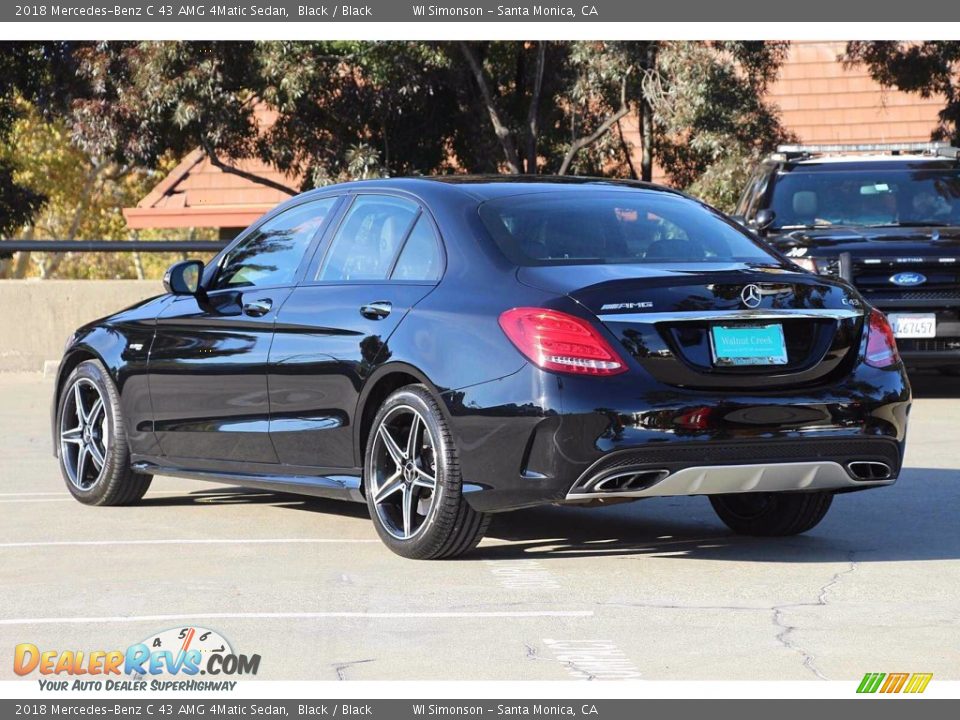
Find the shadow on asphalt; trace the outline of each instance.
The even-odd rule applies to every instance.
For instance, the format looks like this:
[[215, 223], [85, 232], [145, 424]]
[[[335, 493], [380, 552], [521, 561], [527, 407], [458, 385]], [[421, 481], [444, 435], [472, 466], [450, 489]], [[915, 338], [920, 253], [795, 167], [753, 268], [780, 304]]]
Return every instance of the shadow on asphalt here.
[[[805, 535], [782, 538], [753, 538], [734, 535], [716, 518], [706, 498], [664, 498], [598, 508], [550, 506], [496, 514], [486, 537], [500, 542], [486, 544], [464, 557], [463, 561], [587, 557], [659, 557], [696, 560], [812, 563], [827, 562], [876, 562], [960, 559], [960, 523], [956, 517], [960, 504], [960, 470], [906, 468], [896, 486], [838, 496], [823, 523]], [[243, 503], [274, 505], [283, 511], [296, 510], [368, 520], [367, 507], [361, 504], [230, 487], [178, 496], [153, 497], [143, 500], [144, 506], [208, 505], [215, 512], [217, 505]]]

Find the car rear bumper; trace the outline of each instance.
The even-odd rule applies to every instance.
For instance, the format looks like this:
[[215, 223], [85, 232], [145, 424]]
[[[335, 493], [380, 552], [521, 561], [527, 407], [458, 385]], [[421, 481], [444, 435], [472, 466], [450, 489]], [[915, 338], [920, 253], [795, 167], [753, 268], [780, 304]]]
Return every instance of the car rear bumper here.
[[[639, 497], [761, 491], [857, 490], [893, 483], [900, 470], [911, 393], [902, 367], [880, 370], [864, 367], [843, 381], [825, 388], [773, 392], [733, 393], [694, 391], [664, 386], [631, 373], [613, 378], [560, 377], [528, 366], [510, 377], [444, 395], [451, 425], [457, 444], [468, 501], [477, 510], [492, 512], [548, 503], [590, 500], [599, 497]], [[858, 478], [853, 463], [881, 463], [886, 469], [872, 477]], [[633, 479], [631, 487], [621, 488], [614, 476]]]
[[[896, 478], [890, 465], [881, 461], [854, 461], [845, 466], [838, 462], [821, 460], [812, 462], [729, 465], [705, 465], [686, 467], [674, 471], [641, 469], [635, 472], [629, 469], [599, 477], [589, 475], [573, 485], [567, 493], [565, 500], [571, 502], [604, 499], [760, 492], [788, 492], [853, 489], [892, 484]], [[869, 479], [856, 478], [860, 467], [876, 468], [876, 476]]]

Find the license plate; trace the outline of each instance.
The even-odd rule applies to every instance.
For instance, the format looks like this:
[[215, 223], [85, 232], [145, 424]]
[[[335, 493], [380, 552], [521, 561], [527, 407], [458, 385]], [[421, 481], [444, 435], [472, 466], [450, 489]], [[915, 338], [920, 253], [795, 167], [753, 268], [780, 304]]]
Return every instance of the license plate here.
[[714, 364], [720, 366], [767, 365], [782, 365], [788, 362], [782, 325], [778, 323], [765, 325], [735, 326], [716, 325], [711, 328], [711, 342]]
[[932, 313], [925, 314], [890, 314], [888, 318], [896, 338], [936, 338], [936, 315]]

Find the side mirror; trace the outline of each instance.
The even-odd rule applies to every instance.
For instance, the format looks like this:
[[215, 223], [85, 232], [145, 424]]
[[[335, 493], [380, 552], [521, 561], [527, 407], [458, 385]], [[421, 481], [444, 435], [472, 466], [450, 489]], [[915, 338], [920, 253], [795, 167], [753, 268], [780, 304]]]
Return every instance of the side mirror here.
[[163, 284], [166, 292], [175, 295], [196, 295], [200, 288], [200, 282], [205, 264], [198, 260], [188, 260], [175, 263], [164, 273]]
[[754, 219], [754, 228], [760, 233], [765, 233], [772, 225], [776, 217], [775, 212], [768, 209], [760, 209], [757, 213]]
[[734, 222], [742, 226], [747, 226], [746, 218], [742, 215], [730, 215], [729, 218]]

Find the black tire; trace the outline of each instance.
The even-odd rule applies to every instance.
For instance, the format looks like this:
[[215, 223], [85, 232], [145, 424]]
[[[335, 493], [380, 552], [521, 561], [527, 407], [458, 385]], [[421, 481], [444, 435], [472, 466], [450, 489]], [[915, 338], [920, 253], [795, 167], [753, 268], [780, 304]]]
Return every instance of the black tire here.
[[730, 529], [739, 534], [755, 536], [787, 536], [803, 533], [815, 527], [824, 517], [832, 503], [833, 494], [829, 492], [813, 492], [809, 493], [750, 493], [715, 495], [708, 497], [717, 515]]
[[[396, 391], [387, 398], [375, 416], [365, 450], [364, 479], [365, 494], [370, 514], [380, 538], [396, 554], [413, 559], [436, 559], [457, 557], [473, 549], [483, 537], [489, 525], [490, 515], [474, 511], [462, 494], [462, 480], [457, 449], [439, 405], [424, 385], [409, 385]], [[421, 430], [421, 453], [429, 453], [431, 470], [434, 477], [433, 489], [415, 487], [403, 480], [395, 493], [378, 505], [374, 500], [375, 489], [388, 487], [379, 480], [393, 470], [402, 476], [404, 470], [388, 456], [384, 441], [379, 436], [382, 426], [390, 433], [400, 432], [389, 428], [396, 417], [400, 423], [406, 415], [412, 416], [415, 411], [429, 432], [429, 437]], [[388, 501], [404, 503], [408, 493], [415, 493], [419, 503], [427, 502], [430, 508], [423, 514], [417, 514], [418, 529], [397, 527], [390, 517], [402, 509], [394, 508]], [[407, 451], [411, 447], [407, 435]], [[414, 457], [413, 465], [421, 461]]]
[[[84, 504], [102, 506], [131, 505], [141, 500], [151, 484], [152, 476], [133, 472], [130, 467], [130, 454], [117, 389], [105, 367], [97, 360], [88, 360], [79, 364], [65, 382], [58, 401], [57, 422], [59, 465], [66, 484], [73, 497]], [[91, 431], [82, 430], [85, 426], [76, 411], [77, 397], [75, 387], [80, 387], [81, 404], [91, 415], [97, 406], [98, 397], [102, 404], [103, 412], [86, 425]], [[91, 447], [91, 442], [103, 461], [100, 468], [89, 450], [83, 463], [79, 462], [80, 447]], [[71, 431], [69, 435], [79, 440], [63, 440], [63, 430]]]

